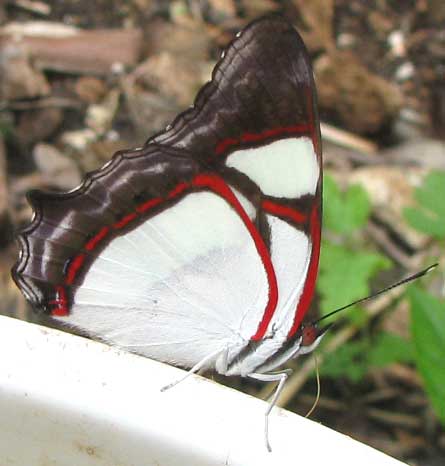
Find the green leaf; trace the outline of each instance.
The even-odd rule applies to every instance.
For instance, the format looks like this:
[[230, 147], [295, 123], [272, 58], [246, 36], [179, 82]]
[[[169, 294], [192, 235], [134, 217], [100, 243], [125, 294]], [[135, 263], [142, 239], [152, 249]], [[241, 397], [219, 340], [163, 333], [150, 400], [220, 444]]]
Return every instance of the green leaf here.
[[427, 210], [422, 210], [408, 207], [404, 209], [404, 216], [407, 222], [414, 228], [420, 232], [433, 236], [439, 239], [443, 238], [445, 235], [445, 220], [438, 218], [431, 212]]
[[415, 360], [420, 373], [424, 381], [426, 391], [438, 417], [445, 423], [445, 301], [441, 301], [421, 289], [417, 286], [413, 285], [409, 289], [408, 293], [411, 305], [411, 329], [415, 350]]
[[422, 186], [416, 189], [415, 196], [419, 206], [415, 208], [404, 208], [404, 216], [407, 222], [414, 228], [419, 231], [433, 236], [440, 239], [445, 237], [445, 172], [433, 171], [426, 177]]
[[366, 374], [370, 367], [383, 367], [396, 362], [411, 362], [414, 357], [414, 351], [410, 342], [396, 335], [388, 333], [383, 333], [371, 342], [369, 339], [364, 339], [348, 342], [331, 353], [326, 354], [321, 371], [323, 375], [334, 377], [346, 377], [355, 382], [360, 381]]
[[323, 376], [338, 377], [346, 377], [352, 381], [356, 382], [362, 379], [367, 372], [368, 368], [366, 358], [367, 342], [364, 340], [357, 340], [359, 341], [349, 342], [338, 348], [333, 352], [326, 354], [320, 371]]
[[354, 185], [350, 187], [342, 194], [333, 178], [326, 174], [323, 182], [323, 204], [324, 208], [323, 223], [326, 228], [335, 232], [344, 234], [351, 233], [357, 229], [365, 225], [369, 217], [371, 208], [369, 198], [365, 190], [360, 185]]
[[394, 334], [382, 332], [372, 344], [369, 349], [368, 354], [368, 359], [369, 365], [376, 367], [383, 367], [396, 362], [412, 362], [414, 358], [414, 349], [411, 342]]
[[342, 246], [334, 245], [328, 242], [323, 242], [321, 251], [320, 272], [318, 280], [318, 290], [321, 296], [321, 313], [325, 314], [366, 296], [370, 293], [369, 281], [377, 272], [390, 266], [390, 261], [385, 257], [377, 253], [367, 252], [354, 252], [349, 249]]
[[426, 177], [422, 186], [416, 189], [415, 196], [416, 200], [423, 206], [429, 208], [439, 216], [445, 217], [445, 206], [443, 202], [445, 193], [445, 172], [433, 171]]

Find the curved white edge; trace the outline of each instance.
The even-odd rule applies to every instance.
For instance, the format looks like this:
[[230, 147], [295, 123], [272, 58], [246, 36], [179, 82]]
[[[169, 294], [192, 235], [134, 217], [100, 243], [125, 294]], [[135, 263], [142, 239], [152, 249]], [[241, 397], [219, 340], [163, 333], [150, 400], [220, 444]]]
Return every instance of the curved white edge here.
[[401, 463], [371, 448], [316, 423], [281, 409], [275, 409], [270, 420], [270, 438], [273, 450], [270, 454], [265, 447], [263, 435], [264, 402], [197, 376], [192, 377], [166, 392], [160, 392], [161, 387], [179, 378], [184, 373], [179, 369], [124, 352], [94, 341], [6, 317], [0, 317], [0, 464], [33, 466], [43, 464], [63, 466], [118, 465], [122, 466], [149, 465], [169, 466], [184, 465], [282, 465], [308, 464], [396, 466]]

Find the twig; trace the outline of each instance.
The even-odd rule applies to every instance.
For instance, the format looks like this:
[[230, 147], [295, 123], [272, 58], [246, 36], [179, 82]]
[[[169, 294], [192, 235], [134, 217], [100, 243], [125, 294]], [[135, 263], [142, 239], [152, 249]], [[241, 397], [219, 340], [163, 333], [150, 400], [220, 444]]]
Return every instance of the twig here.
[[406, 254], [392, 241], [387, 233], [380, 227], [374, 223], [370, 222], [366, 227], [366, 232], [386, 253], [390, 257], [395, 261], [401, 265], [406, 269], [411, 270], [415, 268], [415, 262], [411, 257]]
[[16, 0], [15, 3], [12, 3], [12, 6], [14, 6], [30, 12], [44, 16], [48, 16], [51, 12], [51, 7], [47, 4], [43, 2], [39, 1], [25, 0]]
[[37, 99], [29, 100], [16, 101], [0, 102], [0, 111], [9, 110], [31, 110], [51, 107], [62, 108], [78, 108], [82, 107], [82, 103], [76, 100], [67, 98], [59, 97], [52, 97], [51, 96]]
[[362, 166], [375, 166], [384, 164], [384, 160], [376, 154], [374, 154], [359, 152], [357, 150], [345, 147], [342, 147], [330, 141], [324, 140], [323, 145], [323, 149], [324, 165], [331, 165], [342, 171], [346, 160], [348, 163], [348, 169], [352, 168], [351, 165], [354, 164]]
[[402, 382], [419, 388], [423, 386], [422, 381], [419, 375], [416, 370], [410, 367], [400, 364], [396, 363], [391, 365], [391, 369], [388, 373], [388, 375], [399, 380], [399, 382], [402, 381]]
[[400, 413], [392, 413], [385, 410], [378, 409], [374, 408], [369, 408], [365, 410], [367, 416], [380, 422], [393, 426], [398, 426], [406, 428], [418, 429], [422, 427], [424, 421], [420, 418], [418, 416], [408, 415]]
[[92, 30], [66, 29], [62, 26], [56, 24], [46, 30], [42, 30], [41, 22], [33, 22], [29, 24], [14, 24], [0, 29], [0, 39], [5, 44], [12, 44], [25, 47], [36, 66], [41, 69], [55, 70], [61, 72], [81, 74], [109, 74], [110, 71], [123, 69], [127, 66], [133, 66], [138, 62], [142, 47], [142, 29], [100, 29]]
[[11, 22], [0, 28], [0, 37], [6, 36], [10, 36], [17, 40], [23, 37], [36, 37], [59, 38], [73, 37], [79, 32], [78, 28], [73, 26], [64, 24], [59, 22], [45, 21], [29, 21], [27, 22]]
[[378, 146], [373, 142], [361, 137], [323, 122], [321, 124], [321, 131], [322, 137], [329, 141], [338, 145], [352, 149], [366, 154], [375, 155], [378, 150]]
[[400, 391], [393, 388], [385, 388], [383, 389], [379, 389], [367, 394], [360, 398], [360, 402], [364, 404], [369, 404], [384, 401], [395, 398], [400, 395]]

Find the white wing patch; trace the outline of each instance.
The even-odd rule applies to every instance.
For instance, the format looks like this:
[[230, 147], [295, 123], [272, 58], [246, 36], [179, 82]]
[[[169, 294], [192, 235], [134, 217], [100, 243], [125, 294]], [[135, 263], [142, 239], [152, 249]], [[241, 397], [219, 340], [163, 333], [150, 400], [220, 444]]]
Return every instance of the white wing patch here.
[[[277, 307], [268, 328], [267, 337], [261, 343], [255, 351], [232, 367], [227, 375], [240, 374], [244, 375], [254, 372], [257, 367], [274, 354], [283, 345], [292, 326], [297, 306], [303, 290], [309, 265], [312, 246], [308, 237], [302, 232], [296, 229], [283, 220], [271, 215], [266, 215], [271, 232], [271, 256], [277, 278], [279, 295]], [[267, 370], [273, 370], [275, 365]], [[300, 345], [296, 345], [297, 350]]]
[[260, 147], [234, 151], [227, 159], [226, 165], [234, 168], [245, 174], [258, 185], [264, 194], [275, 197], [296, 198], [306, 194], [315, 194], [319, 175], [319, 168], [312, 141], [307, 137], [282, 139]]
[[296, 308], [301, 296], [304, 286], [310, 261], [312, 246], [310, 241], [307, 235], [301, 231], [297, 230], [286, 222], [272, 215], [267, 215], [267, 219], [271, 230], [271, 256], [277, 278], [279, 294], [277, 309], [269, 325], [269, 330], [273, 329], [282, 336], [286, 338], [292, 326]]
[[[240, 218], [227, 202], [209, 191], [186, 195], [182, 200], [123, 236], [113, 239], [91, 266], [80, 288], [76, 291], [70, 316], [62, 319], [80, 329], [95, 329], [95, 334], [105, 340], [155, 359], [190, 367], [218, 349], [230, 348], [231, 352], [242, 348], [255, 332], [268, 300], [268, 285], [265, 271], [253, 241]], [[249, 213], [253, 214], [256, 210], [237, 192], [237, 197]]]

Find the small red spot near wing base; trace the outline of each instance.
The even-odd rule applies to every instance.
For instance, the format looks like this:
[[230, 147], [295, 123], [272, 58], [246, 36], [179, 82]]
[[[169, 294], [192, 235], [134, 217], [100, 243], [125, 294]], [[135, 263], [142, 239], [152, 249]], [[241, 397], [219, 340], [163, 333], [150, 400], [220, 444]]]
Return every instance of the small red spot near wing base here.
[[57, 286], [56, 291], [57, 299], [49, 302], [50, 305], [55, 305], [56, 307], [51, 310], [51, 315], [63, 317], [68, 315], [69, 313], [65, 289], [63, 286]]

